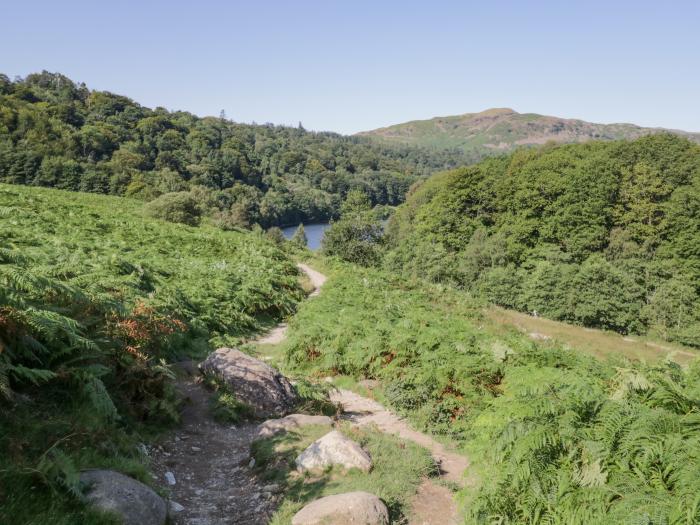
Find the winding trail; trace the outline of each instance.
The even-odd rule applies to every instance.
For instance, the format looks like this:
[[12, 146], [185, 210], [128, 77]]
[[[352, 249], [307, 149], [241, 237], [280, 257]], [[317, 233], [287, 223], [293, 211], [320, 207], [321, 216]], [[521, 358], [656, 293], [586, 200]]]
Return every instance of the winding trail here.
[[[330, 393], [331, 401], [344, 407], [341, 418], [359, 426], [373, 425], [382, 432], [397, 435], [404, 440], [411, 441], [429, 450], [440, 469], [440, 479], [452, 482], [459, 486], [464, 486], [464, 474], [469, 465], [469, 461], [465, 456], [447, 450], [445, 446], [426, 434], [415, 430], [406, 421], [384, 407], [376, 401], [345, 389], [336, 389]], [[420, 487], [412, 503], [412, 514], [409, 520], [409, 525], [456, 525], [459, 521], [458, 510], [451, 491], [443, 485], [437, 483], [432, 479], [426, 479]], [[286, 323], [281, 323], [256, 341], [262, 344], [280, 344], [286, 337], [287, 327]], [[317, 296], [326, 280], [326, 276], [304, 264], [297, 265], [309, 277], [315, 289], [308, 297]]]
[[[275, 510], [280, 497], [272, 487], [262, 485], [254, 474], [250, 460], [250, 448], [258, 423], [220, 424], [212, 418], [209, 406], [212, 395], [204, 386], [194, 362], [180, 363], [181, 377], [176, 386], [185, 403], [181, 416], [181, 425], [175, 434], [150, 449], [154, 474], [170, 492], [172, 500], [181, 506], [178, 511], [172, 513], [172, 524], [177, 525], [255, 525], [267, 523]], [[357, 425], [374, 425], [380, 430], [417, 443], [430, 451], [440, 468], [440, 479], [462, 485], [469, 462], [464, 456], [449, 451], [441, 444], [428, 435], [412, 429], [408, 423], [373, 400], [342, 388], [331, 393], [331, 400], [344, 408], [343, 418]], [[458, 511], [450, 490], [433, 479], [426, 479], [414, 497], [409, 525], [450, 525], [458, 523]], [[286, 339], [287, 323], [281, 323], [254, 341], [259, 344], [277, 345]], [[315, 288], [309, 297], [317, 296], [326, 280], [325, 276], [304, 264], [297, 265], [307, 276]], [[174, 477], [175, 484], [167, 484], [167, 477]]]
[[[342, 405], [345, 412], [340, 417], [360, 426], [373, 425], [382, 432], [396, 435], [405, 440], [414, 442], [430, 451], [440, 470], [440, 479], [451, 482], [459, 486], [464, 486], [464, 474], [469, 465], [469, 461], [465, 456], [447, 450], [445, 446], [426, 434], [415, 430], [404, 420], [375, 401], [345, 389], [340, 389], [331, 393], [331, 400]], [[409, 525], [456, 525], [459, 521], [458, 510], [451, 491], [445, 486], [437, 483], [432, 479], [426, 479], [419, 488], [412, 502], [412, 513], [409, 519]]]

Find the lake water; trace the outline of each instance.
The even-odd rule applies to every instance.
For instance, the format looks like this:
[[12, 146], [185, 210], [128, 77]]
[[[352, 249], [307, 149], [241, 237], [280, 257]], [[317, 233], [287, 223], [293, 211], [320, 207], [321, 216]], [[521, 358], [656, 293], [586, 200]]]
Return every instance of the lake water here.
[[[304, 224], [304, 227], [307, 238], [307, 247], [312, 250], [316, 250], [320, 248], [325, 231], [331, 225], [328, 223], [315, 223], [313, 224]], [[286, 239], [291, 239], [298, 227], [299, 226], [292, 226], [281, 229]]]

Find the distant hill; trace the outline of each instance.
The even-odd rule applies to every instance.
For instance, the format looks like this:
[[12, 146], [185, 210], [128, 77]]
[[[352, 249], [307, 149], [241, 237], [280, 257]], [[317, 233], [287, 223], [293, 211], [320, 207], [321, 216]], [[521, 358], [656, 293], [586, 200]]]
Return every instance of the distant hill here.
[[384, 142], [423, 146], [438, 149], [460, 149], [470, 158], [475, 159], [512, 150], [519, 146], [540, 145], [550, 141], [562, 143], [572, 143], [599, 140], [633, 139], [660, 131], [668, 131], [685, 137], [696, 142], [700, 142], [700, 133], [695, 133], [657, 128], [646, 128], [627, 123], [613, 124], [597, 124], [575, 119], [567, 119], [530, 113], [520, 113], [508, 108], [494, 108], [478, 113], [469, 113], [455, 116], [437, 117], [427, 120], [417, 120], [369, 131], [358, 133], [358, 135], [379, 138]]

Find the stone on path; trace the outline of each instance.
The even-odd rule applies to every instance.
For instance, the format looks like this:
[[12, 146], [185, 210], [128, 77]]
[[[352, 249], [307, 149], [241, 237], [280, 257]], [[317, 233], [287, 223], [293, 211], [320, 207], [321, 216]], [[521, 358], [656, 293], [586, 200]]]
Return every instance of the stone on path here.
[[256, 438], [260, 439], [270, 437], [282, 432], [288, 432], [303, 426], [312, 425], [321, 425], [331, 427], [333, 422], [331, 418], [327, 416], [298, 414], [292, 414], [282, 418], [267, 420], [258, 426]]
[[299, 470], [303, 471], [307, 470], [322, 469], [335, 465], [339, 465], [348, 468], [357, 468], [365, 472], [370, 472], [372, 465], [371, 458], [358, 444], [341, 433], [334, 430], [325, 435], [313, 443], [297, 457], [295, 462]]
[[120, 516], [123, 521], [124, 525], [164, 525], [167, 515], [167, 506], [164, 500], [148, 486], [132, 478], [118, 472], [109, 470], [87, 470], [80, 473], [80, 481], [88, 486], [85, 496], [86, 501], [102, 510], [113, 512]]
[[244, 353], [239, 350], [230, 348], [219, 348], [207, 357], [200, 367], [204, 374], [208, 374], [220, 379], [227, 385], [238, 400], [251, 407], [257, 417], [282, 416], [290, 412], [298, 400], [297, 395], [290, 381], [278, 371], [267, 364]]
[[378, 497], [370, 493], [358, 491], [325, 497], [312, 502], [300, 510], [292, 519], [292, 525], [320, 525], [324, 524], [343, 525], [388, 525], [389, 517], [387, 508]]

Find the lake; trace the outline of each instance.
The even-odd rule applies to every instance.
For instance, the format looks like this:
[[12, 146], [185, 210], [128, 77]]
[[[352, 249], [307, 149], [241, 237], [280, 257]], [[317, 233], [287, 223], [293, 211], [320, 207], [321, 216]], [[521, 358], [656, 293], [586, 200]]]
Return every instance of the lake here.
[[[307, 247], [312, 250], [316, 250], [320, 248], [325, 231], [331, 224], [327, 223], [322, 223], [304, 224], [304, 227], [307, 238]], [[286, 239], [291, 239], [299, 225], [283, 228], [282, 231]]]

